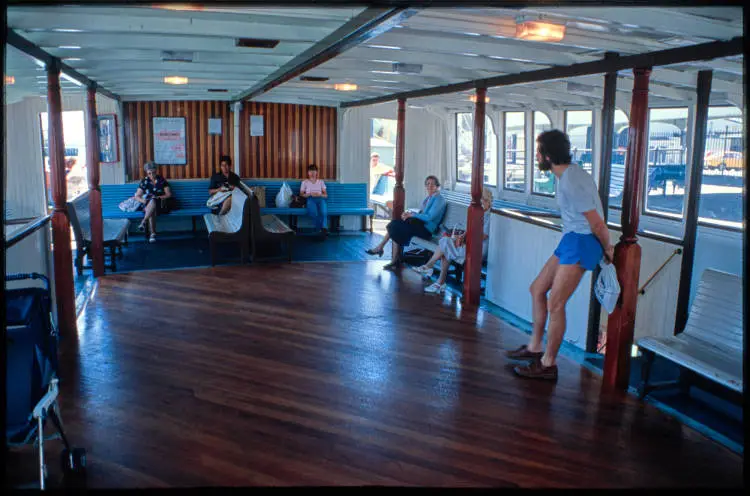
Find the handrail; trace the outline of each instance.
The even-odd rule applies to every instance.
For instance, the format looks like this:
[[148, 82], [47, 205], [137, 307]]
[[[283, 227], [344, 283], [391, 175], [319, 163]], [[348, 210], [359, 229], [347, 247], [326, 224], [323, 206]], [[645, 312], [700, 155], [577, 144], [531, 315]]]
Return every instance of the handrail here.
[[639, 294], [641, 295], [645, 294], [645, 290], [647, 286], [648, 286], [658, 273], [662, 271], [666, 265], [670, 262], [675, 255], [682, 253], [682, 248], [676, 248], [673, 252], [663, 264], [653, 273], [639, 290]]
[[32, 234], [39, 230], [50, 222], [51, 218], [51, 215], [46, 215], [39, 218], [35, 221], [19, 231], [12, 234], [5, 242], [5, 248], [6, 250], [15, 245]]

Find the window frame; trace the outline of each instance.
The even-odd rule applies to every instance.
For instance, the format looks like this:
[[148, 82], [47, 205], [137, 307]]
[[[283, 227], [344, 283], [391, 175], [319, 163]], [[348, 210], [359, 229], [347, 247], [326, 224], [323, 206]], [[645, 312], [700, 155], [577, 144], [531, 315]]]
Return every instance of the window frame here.
[[[557, 197], [555, 193], [543, 193], [534, 191], [534, 183], [533, 179], [535, 163], [535, 159], [532, 164], [530, 187], [530, 195], [540, 197], [553, 199]], [[536, 115], [537, 112], [545, 115], [550, 124], [550, 128], [553, 129], [552, 120], [549, 115], [545, 112], [541, 110], [531, 110], [531, 125], [532, 133], [535, 133]], [[533, 149], [536, 155], [536, 136], [534, 136], [532, 143], [534, 144]]]
[[[527, 189], [529, 177], [528, 170], [527, 143], [528, 145], [526, 134], [527, 121], [526, 110], [506, 110], [502, 112], [503, 126], [502, 155], [503, 159], [502, 176], [502, 190], [511, 192], [517, 194], [528, 195], [528, 191]], [[506, 173], [507, 161], [506, 152], [507, 128], [507, 113], [519, 113], [523, 115], [524, 122], [522, 127], [524, 135], [524, 165], [523, 170], [524, 174], [523, 187], [522, 189], [510, 188], [506, 186]]]
[[[467, 181], [458, 179], [458, 151], [459, 147], [458, 140], [458, 124], [459, 114], [468, 114], [472, 115], [472, 145], [473, 143], [473, 111], [456, 111], [454, 114], [454, 138], [456, 146], [455, 149], [455, 156], [456, 160], [455, 167], [455, 180], [457, 184], [471, 185], [471, 180]], [[498, 135], [492, 118], [487, 114], [485, 114], [485, 135], [487, 132], [487, 122], [489, 120], [490, 128], [495, 137], [496, 146], [498, 141], [497, 137]], [[497, 186], [483, 181], [483, 186], [491, 188], [497, 188]], [[496, 166], [495, 176], [496, 182], [498, 178], [497, 170], [500, 166]], [[487, 147], [487, 141], [485, 137], [485, 150]], [[472, 156], [472, 170], [473, 168], [473, 154]], [[496, 159], [498, 154], [496, 149]]]

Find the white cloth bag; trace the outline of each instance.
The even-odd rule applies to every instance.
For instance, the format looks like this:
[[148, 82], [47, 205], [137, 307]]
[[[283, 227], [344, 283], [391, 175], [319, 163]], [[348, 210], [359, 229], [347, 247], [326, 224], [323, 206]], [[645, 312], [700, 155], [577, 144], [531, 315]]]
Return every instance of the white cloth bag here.
[[232, 195], [232, 191], [219, 191], [210, 196], [206, 203], [207, 207], [212, 208], [220, 204], [225, 200]]
[[276, 196], [276, 208], [285, 208], [289, 207], [292, 199], [293, 193], [291, 189], [288, 184], [284, 182], [281, 187], [279, 192]]
[[595, 294], [598, 300], [610, 315], [614, 310], [620, 294], [620, 286], [617, 277], [616, 270], [614, 264], [601, 261], [600, 264], [601, 270], [596, 282], [595, 289]]

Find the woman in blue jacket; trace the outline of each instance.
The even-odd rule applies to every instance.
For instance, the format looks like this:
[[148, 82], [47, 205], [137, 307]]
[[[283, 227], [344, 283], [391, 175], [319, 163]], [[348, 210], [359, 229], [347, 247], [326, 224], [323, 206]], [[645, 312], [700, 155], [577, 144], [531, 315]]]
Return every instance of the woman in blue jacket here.
[[387, 232], [384, 238], [376, 247], [366, 250], [367, 254], [383, 256], [384, 247], [390, 238], [395, 243], [391, 262], [383, 267], [386, 271], [400, 267], [402, 247], [407, 246], [413, 236], [429, 240], [437, 230], [446, 210], [446, 202], [439, 192], [440, 183], [437, 177], [431, 175], [426, 178], [425, 183], [428, 196], [423, 201], [421, 210], [417, 213], [404, 211], [400, 220], [393, 220], [386, 226]]

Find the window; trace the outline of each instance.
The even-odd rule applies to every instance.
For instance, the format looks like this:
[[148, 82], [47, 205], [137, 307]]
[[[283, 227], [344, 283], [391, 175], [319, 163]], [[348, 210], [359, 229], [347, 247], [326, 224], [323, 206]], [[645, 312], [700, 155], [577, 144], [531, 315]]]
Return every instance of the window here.
[[525, 112], [504, 112], [505, 134], [505, 147], [504, 188], [512, 190], [521, 191], [525, 190], [526, 177], [525, 132]]
[[645, 212], [658, 213], [682, 217], [684, 203], [686, 167], [687, 159], [686, 155], [687, 145], [686, 132], [688, 108], [681, 108], [649, 109], [649, 133], [646, 176], [645, 181]]
[[[67, 201], [71, 200], [88, 190], [86, 159], [84, 115], [84, 111], [63, 111], [62, 115], [65, 156], [65, 164], [67, 187]], [[45, 183], [47, 188], [48, 204], [52, 207], [52, 190], [49, 160], [48, 129], [48, 112], [41, 112], [40, 118], [43, 148], [43, 156], [45, 175]]]
[[[534, 157], [533, 164], [533, 176], [532, 193], [546, 195], [554, 196], [555, 192], [555, 176], [549, 171], [540, 171], [536, 165], [536, 160]], [[534, 138], [534, 150], [536, 150], [536, 144], [538, 136], [543, 132], [552, 129], [551, 121], [545, 113], [536, 110], [533, 114]]]
[[580, 165], [590, 174], [592, 174], [592, 170], [593, 115], [593, 111], [565, 111], [566, 133], [569, 137], [571, 144], [572, 163], [576, 163]]
[[628, 142], [629, 122], [627, 115], [621, 109], [616, 109], [614, 116], [614, 124], [612, 146], [609, 199], [609, 207], [621, 207], [623, 194], [625, 165]]
[[742, 228], [743, 216], [743, 194], [745, 161], [744, 152], [743, 118], [741, 110], [735, 107], [709, 107], [708, 115], [706, 141], [699, 205], [699, 220], [722, 226]]
[[390, 216], [393, 198], [393, 187], [395, 183], [395, 154], [397, 130], [397, 120], [392, 119], [372, 118], [371, 123], [370, 152], [370, 200], [376, 207], [376, 211], [379, 215]]
[[[457, 173], [456, 177], [459, 182], [471, 182], [473, 149], [473, 113], [456, 113], [457, 162]], [[497, 145], [497, 136], [491, 119], [485, 115], [485, 145], [484, 168], [484, 184], [491, 186], [497, 186], [497, 164], [498, 160]]]

